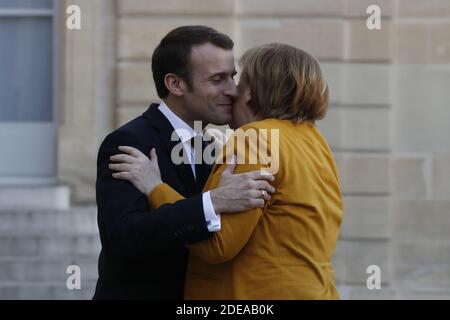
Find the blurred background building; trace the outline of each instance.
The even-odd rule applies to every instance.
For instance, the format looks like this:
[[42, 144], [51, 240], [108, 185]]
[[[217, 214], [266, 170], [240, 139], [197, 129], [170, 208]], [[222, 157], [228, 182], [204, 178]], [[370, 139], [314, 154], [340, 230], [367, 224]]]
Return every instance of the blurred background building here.
[[[82, 0], [0, 0], [0, 299], [90, 299], [97, 276], [97, 260], [100, 247], [96, 221], [95, 192], [96, 156], [100, 143], [107, 133], [143, 112], [151, 102], [158, 102], [151, 75], [150, 60], [153, 49], [167, 32], [182, 24], [206, 24], [228, 34], [235, 40], [237, 57], [252, 46], [275, 41], [288, 43], [309, 51], [319, 59], [328, 79], [331, 92], [331, 103], [328, 116], [319, 125], [333, 149], [341, 174], [345, 203], [344, 221], [334, 260], [336, 281], [343, 299], [450, 299], [450, 0]], [[68, 265], [77, 265], [81, 267], [82, 290], [68, 290], [66, 285]], [[382, 15], [381, 30], [369, 30], [366, 25], [368, 5], [380, 5]], [[381, 267], [381, 290], [369, 290], [366, 285], [367, 269], [371, 264]], [[81, 30], [68, 30], [66, 7], [75, 4], [81, 8]]]

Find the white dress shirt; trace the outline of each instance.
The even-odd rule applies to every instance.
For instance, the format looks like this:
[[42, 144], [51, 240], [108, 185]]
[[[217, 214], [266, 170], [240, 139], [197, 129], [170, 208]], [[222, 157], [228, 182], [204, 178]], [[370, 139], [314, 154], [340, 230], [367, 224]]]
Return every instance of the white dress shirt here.
[[[184, 148], [187, 155], [190, 155], [190, 161], [192, 172], [196, 178], [195, 165], [195, 149], [191, 145], [191, 139], [199, 134], [184, 121], [175, 114], [163, 101], [158, 108], [169, 121], [177, 134], [179, 136]], [[215, 232], [220, 231], [221, 227], [221, 223], [220, 216], [215, 213], [212, 203], [209, 191], [202, 194], [203, 209], [208, 230], [211, 232]]]

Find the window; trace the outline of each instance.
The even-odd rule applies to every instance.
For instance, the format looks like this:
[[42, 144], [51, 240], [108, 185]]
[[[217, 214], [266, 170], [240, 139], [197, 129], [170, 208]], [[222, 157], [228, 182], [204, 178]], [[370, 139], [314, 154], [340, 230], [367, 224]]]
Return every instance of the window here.
[[55, 44], [55, 7], [58, 1], [46, 0], [0, 0], [0, 150], [6, 150], [7, 157], [0, 158], [0, 185], [51, 185], [56, 183], [56, 137], [57, 129], [54, 113], [55, 108], [54, 104], [55, 84]]
[[53, 41], [52, 37], [53, 5], [51, 0], [0, 0], [0, 109], [0, 122], [53, 122], [53, 105], [52, 80], [53, 69], [52, 65], [53, 57]]

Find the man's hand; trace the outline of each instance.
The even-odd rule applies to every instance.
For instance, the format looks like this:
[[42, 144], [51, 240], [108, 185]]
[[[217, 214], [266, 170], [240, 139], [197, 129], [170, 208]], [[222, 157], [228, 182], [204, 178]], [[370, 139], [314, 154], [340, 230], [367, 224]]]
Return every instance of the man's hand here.
[[264, 172], [260, 170], [239, 174], [233, 174], [236, 164], [232, 164], [227, 167], [222, 174], [220, 182], [218, 187], [210, 191], [211, 199], [216, 214], [239, 212], [254, 208], [260, 208], [264, 207], [265, 201], [269, 201], [271, 198], [270, 194], [274, 194], [275, 188], [268, 182], [272, 182], [276, 179], [272, 174]]

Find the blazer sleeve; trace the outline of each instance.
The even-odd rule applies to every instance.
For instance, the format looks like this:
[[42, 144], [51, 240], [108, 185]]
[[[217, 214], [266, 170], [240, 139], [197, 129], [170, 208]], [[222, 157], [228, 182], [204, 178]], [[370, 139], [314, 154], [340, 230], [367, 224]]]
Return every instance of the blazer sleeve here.
[[122, 145], [133, 146], [148, 154], [149, 147], [144, 149], [132, 133], [122, 132], [113, 133], [107, 137], [100, 147], [97, 164], [97, 172], [96, 193], [98, 209], [98, 222], [102, 241], [102, 245], [105, 250], [113, 251], [117, 255], [132, 258], [144, 258], [177, 246], [204, 240], [210, 237], [204, 217], [202, 199], [201, 194], [175, 203], [171, 205], [165, 205], [153, 210], [149, 209], [145, 196], [128, 181], [114, 179], [108, 166], [110, 162], [110, 156], [120, 153], [118, 147]]
[[[212, 264], [225, 262], [234, 258], [241, 250], [249, 240], [260, 219], [263, 214], [263, 208], [256, 208], [241, 212], [221, 215], [221, 230], [213, 234], [209, 240], [204, 241], [189, 245], [190, 252], [205, 261]], [[157, 207], [166, 203], [174, 203], [183, 197], [167, 185], [159, 185], [148, 197], [149, 205], [153, 207]], [[250, 164], [248, 158], [249, 152], [256, 152], [256, 145], [248, 141], [246, 141], [245, 162], [236, 166], [235, 173], [244, 173], [265, 168], [259, 161], [255, 164]], [[219, 164], [215, 166], [204, 190], [210, 190], [216, 188], [219, 183], [221, 175], [227, 166], [224, 160], [223, 164]], [[234, 150], [236, 154], [243, 150]]]

